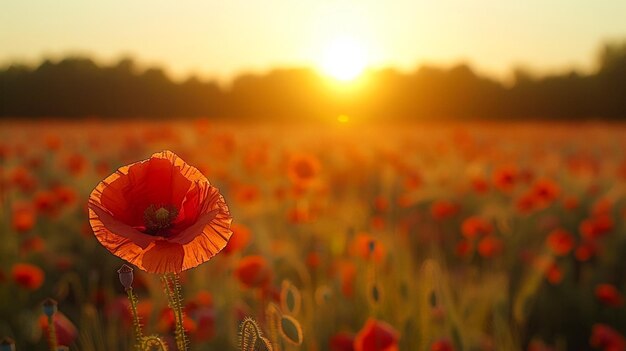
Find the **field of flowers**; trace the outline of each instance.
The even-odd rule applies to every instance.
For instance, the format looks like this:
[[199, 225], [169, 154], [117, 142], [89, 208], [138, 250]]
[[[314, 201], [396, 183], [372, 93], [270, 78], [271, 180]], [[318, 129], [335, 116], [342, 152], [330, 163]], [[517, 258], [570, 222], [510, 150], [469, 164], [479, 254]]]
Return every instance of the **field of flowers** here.
[[[0, 340], [2, 350], [51, 350], [50, 343], [84, 351], [132, 350], [137, 345], [138, 333], [157, 336], [144, 350], [158, 350], [162, 342], [171, 350], [184, 349], [178, 342], [182, 327], [190, 350], [329, 350], [333, 351], [450, 350], [626, 350], [626, 124], [493, 123], [365, 125], [342, 119], [335, 125], [250, 125], [202, 120], [179, 122], [114, 122], [88, 121], [0, 122]], [[87, 205], [94, 187], [122, 167], [147, 158], [168, 149], [199, 170], [222, 195], [232, 218], [232, 235], [223, 250], [195, 268], [185, 270], [187, 261], [208, 255], [204, 246], [185, 249], [183, 271], [171, 276], [147, 272], [161, 269], [144, 258], [143, 266], [130, 264], [107, 250], [94, 234]], [[165, 222], [181, 215], [182, 208], [139, 208], [147, 233], [155, 236]], [[179, 182], [154, 178], [149, 184], [170, 192]], [[180, 309], [172, 308], [171, 289], [181, 288]], [[150, 254], [154, 261], [170, 253], [166, 249]]]

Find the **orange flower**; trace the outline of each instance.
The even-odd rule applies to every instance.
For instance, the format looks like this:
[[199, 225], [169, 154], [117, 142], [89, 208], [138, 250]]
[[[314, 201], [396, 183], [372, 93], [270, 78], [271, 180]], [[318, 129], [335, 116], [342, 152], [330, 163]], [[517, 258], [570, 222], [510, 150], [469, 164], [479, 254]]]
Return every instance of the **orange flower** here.
[[484, 236], [491, 234], [493, 230], [493, 226], [487, 221], [480, 217], [476, 216], [472, 216], [464, 220], [461, 227], [461, 231], [464, 237], [468, 239], [473, 239], [480, 235]]
[[493, 172], [493, 183], [495, 187], [504, 192], [510, 191], [514, 186], [519, 176], [519, 171], [515, 166], [509, 165], [500, 167]]
[[622, 351], [626, 349], [626, 340], [619, 332], [607, 325], [599, 323], [593, 325], [590, 340], [590, 345], [595, 348], [606, 350], [617, 351]]
[[495, 237], [491, 236], [487, 236], [480, 240], [477, 248], [478, 252], [482, 257], [489, 258], [496, 256], [502, 252], [503, 246], [503, 242], [499, 239]]
[[329, 339], [329, 343], [330, 351], [354, 351], [354, 337], [352, 334], [345, 332], [340, 332], [335, 334]]
[[[55, 329], [56, 335], [57, 344], [64, 346], [70, 346], [78, 336], [78, 331], [74, 324], [61, 312], [57, 311], [53, 316], [53, 321]], [[48, 326], [48, 317], [42, 314], [39, 318], [39, 325], [42, 330], [42, 334], [45, 338], [49, 335]]]
[[454, 351], [454, 349], [450, 341], [446, 339], [440, 339], [432, 344], [431, 347], [431, 351]]
[[232, 234], [230, 226], [232, 220], [229, 210], [217, 188], [213, 187], [197, 169], [189, 165], [170, 151], [163, 151], [152, 155], [150, 159], [138, 162], [122, 167], [99, 184], [90, 195], [89, 204], [90, 223], [97, 239], [111, 252], [142, 269], [152, 273], [179, 272], [192, 268], [208, 260], [224, 248]]
[[301, 186], [307, 186], [312, 184], [316, 181], [321, 169], [320, 161], [315, 156], [306, 154], [298, 154], [293, 156], [288, 160], [287, 171], [288, 178], [295, 184]]
[[376, 262], [381, 262], [386, 254], [386, 249], [383, 243], [376, 239], [372, 236], [366, 233], [359, 233], [353, 240], [350, 247], [352, 255], [360, 257], [366, 260], [372, 260]]
[[622, 294], [611, 284], [600, 284], [596, 286], [595, 293], [596, 298], [605, 305], [613, 307], [619, 307], [623, 305], [624, 301]]
[[12, 268], [12, 277], [15, 283], [24, 288], [30, 290], [35, 290], [39, 289], [42, 285], [44, 280], [44, 272], [38, 267], [34, 265], [25, 263], [17, 263]]
[[562, 229], [556, 229], [549, 234], [546, 240], [547, 246], [551, 249], [554, 254], [561, 256], [567, 255], [573, 248], [575, 244], [573, 236], [568, 232]]
[[398, 342], [399, 336], [397, 331], [387, 323], [370, 318], [363, 327], [357, 334], [354, 341], [354, 351], [398, 351]]
[[230, 254], [239, 251], [243, 249], [247, 246], [249, 242], [251, 237], [251, 233], [249, 228], [243, 224], [233, 223], [231, 226], [232, 233], [233, 233], [227, 245], [223, 250], [225, 254]]
[[271, 279], [271, 272], [270, 267], [267, 261], [264, 257], [256, 255], [252, 255], [243, 258], [239, 261], [234, 273], [235, 275], [243, 285], [249, 288], [262, 287], [270, 283]]
[[456, 204], [449, 201], [441, 200], [434, 202], [431, 206], [430, 211], [433, 218], [437, 220], [442, 220], [454, 216], [459, 210], [459, 206]]
[[30, 230], [34, 227], [36, 219], [35, 211], [33, 207], [24, 203], [16, 204], [13, 210], [12, 217], [12, 226], [16, 231], [21, 233], [26, 232]]
[[535, 198], [541, 205], [546, 206], [548, 205], [558, 197], [560, 192], [560, 189], [557, 183], [550, 179], [544, 178], [546, 179], [540, 179], [535, 182], [532, 189], [532, 193], [534, 194]]

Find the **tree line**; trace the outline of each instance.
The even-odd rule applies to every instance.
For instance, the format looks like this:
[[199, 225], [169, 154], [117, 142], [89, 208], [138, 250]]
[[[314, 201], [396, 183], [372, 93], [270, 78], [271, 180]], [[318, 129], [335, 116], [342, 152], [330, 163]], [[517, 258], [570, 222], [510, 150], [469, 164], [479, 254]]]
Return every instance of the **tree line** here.
[[591, 118], [622, 119], [626, 117], [626, 43], [605, 44], [599, 52], [595, 71], [584, 74], [574, 71], [537, 77], [522, 70], [515, 71], [513, 84], [505, 84], [499, 80], [478, 74], [464, 63], [447, 69], [424, 65], [410, 74], [388, 69], [367, 72], [355, 84], [342, 86], [308, 68], [276, 69], [263, 74], [244, 74], [237, 77], [227, 86], [193, 77], [181, 82], [174, 81], [160, 68], [139, 69], [132, 59], [123, 59], [112, 65], [99, 65], [89, 58], [70, 57], [57, 61], [45, 60], [36, 67], [14, 64], [0, 69], [0, 117], [59, 117], [76, 118], [93, 116], [126, 118], [131, 117], [163, 118], [178, 117], [210, 117], [236, 119], [313, 120], [342, 114], [380, 120], [453, 118], [458, 119], [587, 119]]

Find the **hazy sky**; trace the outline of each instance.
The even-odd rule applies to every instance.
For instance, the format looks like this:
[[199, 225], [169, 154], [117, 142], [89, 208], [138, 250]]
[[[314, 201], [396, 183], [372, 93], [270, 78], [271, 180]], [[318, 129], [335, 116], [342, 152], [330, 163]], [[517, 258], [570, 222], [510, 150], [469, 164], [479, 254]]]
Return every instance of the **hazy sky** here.
[[143, 64], [157, 64], [167, 67], [169, 72], [179, 78], [193, 71], [207, 77], [227, 78], [240, 71], [263, 71], [275, 66], [319, 65], [326, 49], [336, 36], [349, 36], [359, 43], [369, 64], [375, 66], [392, 66], [409, 71], [423, 63], [450, 64], [464, 59], [482, 71], [501, 75], [515, 65], [522, 65], [543, 71], [573, 66], [586, 68], [591, 67], [594, 55], [600, 43], [607, 39], [626, 39], [626, 0], [457, 0], [369, 1], [279, 0], [180, 0], [0, 0], [0, 64], [18, 60], [34, 63], [45, 57], [59, 58], [69, 53], [90, 54], [105, 64], [124, 55], [131, 55]]

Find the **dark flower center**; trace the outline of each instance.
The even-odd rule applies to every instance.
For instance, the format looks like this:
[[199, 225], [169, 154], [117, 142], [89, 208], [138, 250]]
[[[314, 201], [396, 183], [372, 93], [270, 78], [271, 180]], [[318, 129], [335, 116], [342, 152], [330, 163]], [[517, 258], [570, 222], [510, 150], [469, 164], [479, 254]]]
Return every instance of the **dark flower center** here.
[[144, 212], [144, 221], [146, 228], [146, 233], [151, 235], [168, 236], [168, 233], [163, 231], [170, 227], [178, 215], [179, 211], [177, 208], [171, 205], [149, 205]]

